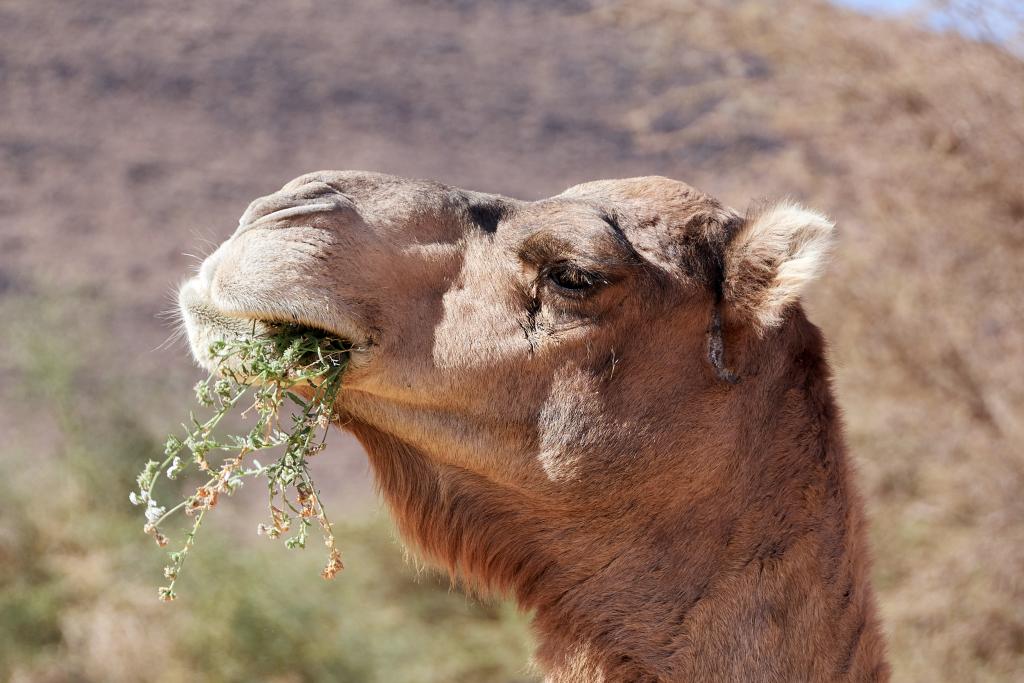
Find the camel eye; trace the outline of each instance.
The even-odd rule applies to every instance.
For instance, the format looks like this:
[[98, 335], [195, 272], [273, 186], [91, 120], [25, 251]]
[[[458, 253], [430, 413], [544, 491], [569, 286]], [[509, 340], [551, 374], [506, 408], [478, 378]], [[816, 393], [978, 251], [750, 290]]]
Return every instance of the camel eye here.
[[592, 288], [597, 282], [597, 278], [590, 274], [577, 268], [565, 265], [554, 267], [548, 271], [547, 278], [556, 286], [561, 289], [576, 292], [580, 292]]

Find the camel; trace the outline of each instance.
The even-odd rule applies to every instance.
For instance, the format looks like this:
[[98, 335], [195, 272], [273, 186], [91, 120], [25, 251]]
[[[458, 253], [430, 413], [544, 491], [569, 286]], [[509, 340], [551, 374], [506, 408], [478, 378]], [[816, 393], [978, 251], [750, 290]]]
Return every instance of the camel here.
[[791, 202], [766, 203], [742, 215], [683, 182], [657, 177], [587, 182], [546, 200], [526, 201], [374, 173], [325, 171], [302, 176], [248, 206], [236, 231], [180, 289], [179, 299], [195, 357], [209, 367], [208, 341], [274, 322], [296, 322], [339, 335], [356, 345], [337, 407], [338, 424], [359, 439], [401, 536], [427, 559], [479, 594], [509, 595], [532, 614], [538, 642], [534, 663], [552, 683], [635, 681], [883, 681], [890, 677], [870, 580], [863, 506], [855, 488], [821, 333], [804, 315], [799, 295], [820, 272], [832, 245], [833, 225], [825, 216]]

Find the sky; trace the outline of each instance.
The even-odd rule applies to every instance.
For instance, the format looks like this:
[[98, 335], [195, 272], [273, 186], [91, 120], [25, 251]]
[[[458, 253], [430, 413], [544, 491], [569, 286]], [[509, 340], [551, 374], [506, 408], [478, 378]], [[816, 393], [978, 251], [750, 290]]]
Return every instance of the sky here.
[[[936, 30], [956, 30], [971, 38], [986, 40], [1003, 44], [1020, 54], [1024, 48], [1020, 31], [1024, 25], [1024, 0], [955, 0], [945, 3], [954, 10], [934, 9], [940, 3], [917, 0], [831, 0], [836, 4], [867, 13], [884, 15], [919, 14], [924, 24]], [[924, 9], [930, 5], [934, 8], [930, 10]]]

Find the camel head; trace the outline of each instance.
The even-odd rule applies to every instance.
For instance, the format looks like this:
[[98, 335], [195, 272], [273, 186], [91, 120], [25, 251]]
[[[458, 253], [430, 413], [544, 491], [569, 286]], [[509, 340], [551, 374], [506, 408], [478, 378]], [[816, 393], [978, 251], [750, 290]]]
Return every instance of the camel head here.
[[777, 324], [819, 266], [828, 247], [831, 225], [821, 215], [790, 205], [774, 206], [747, 220], [684, 183], [658, 177], [594, 182], [576, 186], [553, 198], [529, 202], [377, 174], [357, 172], [320, 172], [303, 176], [248, 206], [234, 235], [203, 263], [200, 273], [182, 287], [180, 299], [195, 356], [205, 363], [210, 339], [252, 331], [251, 322], [297, 322], [335, 333], [357, 345], [339, 406], [340, 422], [377, 447], [412, 450], [430, 463], [566, 509], [628, 499], [642, 500], [653, 475], [666, 475], [665, 450], [676, 442], [703, 440], [714, 425], [699, 397], [727, 391], [729, 352], [715, 328], [720, 315], [737, 330], [730, 335], [739, 344], [745, 327], [755, 338]]
[[[570, 653], [541, 652], [541, 660], [579, 667], [584, 648], [600, 648], [601, 604], [610, 593], [618, 594], [616, 607], [660, 624], [675, 608], [639, 586], [652, 574], [684, 604], [693, 604], [694, 576], [705, 576], [726, 557], [727, 542], [754, 547], [758, 537], [748, 512], [780, 475], [771, 456], [758, 463], [759, 449], [778, 436], [771, 425], [773, 410], [786, 410], [789, 393], [774, 389], [801, 359], [811, 335], [797, 303], [802, 289], [818, 273], [830, 246], [832, 224], [818, 213], [784, 202], [742, 216], [685, 183], [657, 177], [589, 182], [550, 198], [531, 202], [365, 172], [322, 172], [304, 175], [247, 207], [233, 236], [216, 250], [180, 291], [180, 302], [196, 359], [209, 365], [206, 348], [213, 338], [250, 332], [254, 323], [297, 322], [334, 333], [356, 345], [337, 405], [340, 426], [353, 432], [366, 448], [380, 488], [404, 536], [430, 559], [477, 588], [508, 591], [539, 614], [553, 604], [597, 635]], [[647, 637], [618, 630], [617, 644]]]

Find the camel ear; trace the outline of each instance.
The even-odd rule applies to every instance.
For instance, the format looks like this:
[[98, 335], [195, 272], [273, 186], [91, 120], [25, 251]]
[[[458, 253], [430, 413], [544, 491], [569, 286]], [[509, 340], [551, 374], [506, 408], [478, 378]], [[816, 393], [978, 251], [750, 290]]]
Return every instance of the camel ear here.
[[818, 276], [828, 259], [833, 243], [833, 222], [822, 214], [788, 201], [763, 206], [748, 214], [725, 248], [724, 265], [723, 300], [730, 312], [749, 320], [761, 334], [780, 323], [787, 307], [797, 301], [807, 284]]

